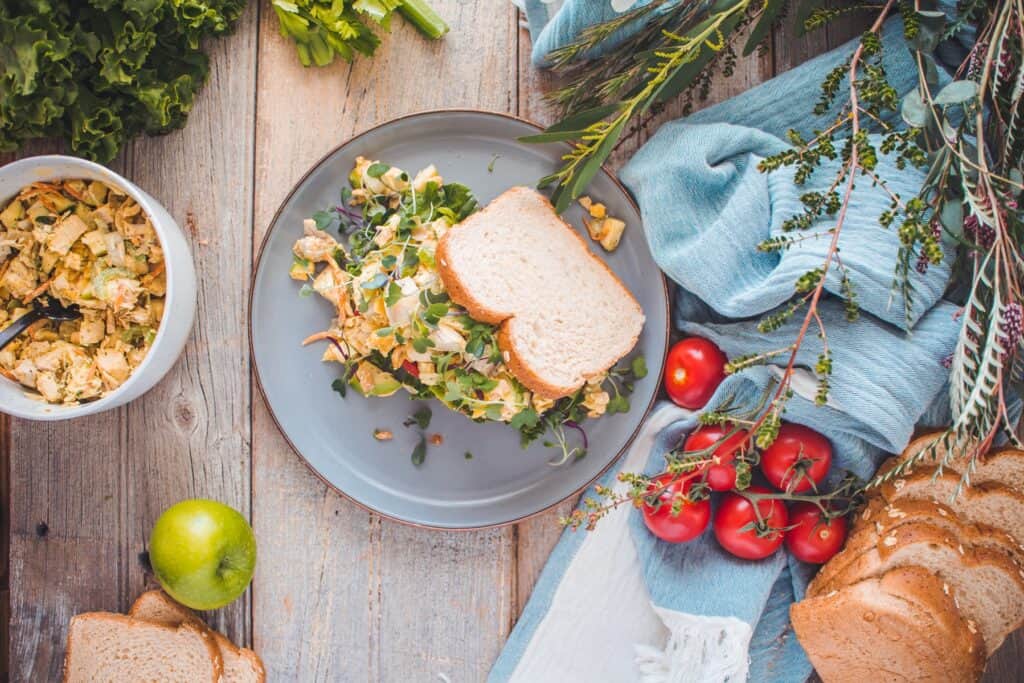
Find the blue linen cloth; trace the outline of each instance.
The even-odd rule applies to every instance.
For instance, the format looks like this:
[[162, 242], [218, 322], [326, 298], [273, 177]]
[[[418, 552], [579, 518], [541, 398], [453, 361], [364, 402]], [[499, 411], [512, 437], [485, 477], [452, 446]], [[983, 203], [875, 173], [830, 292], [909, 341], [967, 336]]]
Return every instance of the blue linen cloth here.
[[[677, 285], [673, 317], [679, 330], [713, 339], [730, 357], [779, 348], [791, 343], [803, 313], [770, 335], [757, 331], [757, 319], [788, 301], [797, 277], [822, 263], [828, 239], [808, 240], [783, 253], [761, 253], [755, 248], [763, 239], [781, 234], [781, 222], [801, 211], [800, 194], [811, 189], [824, 190], [830, 185], [839, 166], [827, 163], [801, 188], [793, 185], [791, 168], [764, 175], [756, 169], [759, 160], [788, 146], [780, 138], [792, 127], [809, 137], [835, 119], [835, 111], [817, 116], [811, 112], [823, 74], [849, 58], [857, 44], [853, 41], [723, 103], [662, 127], [619, 174], [640, 204], [646, 235], [657, 263]], [[885, 454], [902, 450], [920, 419], [944, 420], [946, 371], [941, 361], [954, 350], [958, 328], [954, 306], [940, 300], [950, 273], [948, 261], [915, 278], [915, 293], [906, 316], [901, 296], [890, 294], [898, 242], [894, 230], [881, 228], [876, 218], [890, 201], [887, 193], [861, 178], [853, 194], [840, 242], [842, 258], [855, 287], [863, 315], [854, 324], [846, 321], [834, 267], [820, 308], [833, 358], [829, 405], [813, 405], [814, 377], [801, 370], [785, 419], [811, 426], [831, 439], [836, 467], [869, 478]], [[721, 550], [709, 532], [691, 543], [675, 545], [659, 542], [646, 529], [638, 512], [632, 511], [631, 535], [653, 607], [681, 614], [735, 618], [751, 625], [749, 681], [804, 681], [812, 670], [789, 626], [788, 605], [801, 597], [814, 570], [781, 552], [761, 562], [740, 561]], [[579, 532], [565, 532], [492, 673], [491, 681], [510, 681], [580, 544]], [[526, 9], [534, 41], [533, 61], [542, 64], [545, 54], [576, 36], [582, 28], [612, 16], [608, 0], [566, 0], [553, 15], [551, 4], [527, 0]], [[902, 96], [916, 83], [916, 70], [901, 38], [902, 24], [894, 17], [882, 30], [887, 76]], [[779, 373], [778, 367], [757, 367], [726, 379], [708, 405], [718, 406], [728, 397], [751, 406]], [[687, 415], [664, 427], [651, 446], [644, 471], [653, 474], [664, 468], [663, 455], [695, 426], [695, 417]], [[877, 172], [902, 197], [915, 196], [924, 176], [918, 169], [896, 170], [892, 157], [880, 157]], [[812, 368], [823, 343], [813, 326], [798, 357], [799, 365]], [[959, 58], [963, 47], [947, 43], [938, 57]], [[832, 227], [835, 218], [820, 219], [814, 231]], [[614, 470], [603, 484], [614, 483]], [[909, 317], [912, 333], [903, 330]]]

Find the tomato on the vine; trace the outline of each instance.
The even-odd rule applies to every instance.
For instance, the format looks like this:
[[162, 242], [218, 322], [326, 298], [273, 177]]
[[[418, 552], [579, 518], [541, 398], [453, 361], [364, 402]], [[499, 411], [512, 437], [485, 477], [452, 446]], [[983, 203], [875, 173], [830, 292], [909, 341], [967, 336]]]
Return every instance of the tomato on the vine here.
[[845, 517], [840, 516], [825, 520], [821, 509], [814, 503], [807, 501], [798, 501], [791, 505], [789, 511], [789, 519], [791, 527], [785, 534], [785, 543], [788, 550], [798, 559], [805, 562], [821, 564], [826, 562], [839, 552], [843, 545], [847, 536], [847, 523]]
[[802, 492], [820, 485], [829, 472], [832, 459], [832, 450], [828, 440], [816, 431], [802, 425], [791, 423], [783, 423], [774, 442], [761, 453], [761, 468], [767, 480], [779, 490], [791, 492]]
[[[702, 460], [709, 458], [714, 461], [698, 468], [698, 473], [707, 469], [706, 482], [709, 488], [714, 491], [727, 491], [736, 487], [737, 473], [734, 458], [749, 435], [746, 430], [739, 430], [720, 444], [710, 456], [701, 456]], [[684, 458], [687, 452], [704, 451], [720, 441], [734, 428], [730, 423], [722, 425], [714, 425], [702, 426], [688, 436], [683, 445]]]
[[657, 496], [657, 504], [653, 506], [645, 501], [642, 507], [642, 512], [645, 525], [657, 537], [662, 540], [675, 543], [689, 541], [700, 535], [707, 527], [711, 516], [710, 501], [706, 498], [696, 501], [689, 499], [690, 490], [694, 482], [692, 476], [681, 476], [664, 473], [654, 478], [648, 488], [652, 495], [664, 486], [664, 488]]
[[[757, 501], [756, 512], [753, 502], [739, 493], [725, 494], [719, 505], [714, 518], [713, 527], [716, 538], [721, 546], [730, 553], [742, 559], [761, 559], [769, 556], [782, 545], [785, 529], [788, 524], [788, 514], [782, 499], [762, 499]], [[750, 486], [744, 493], [771, 494], [771, 490], [760, 486]]]
[[699, 409], [707, 403], [725, 377], [726, 356], [712, 341], [699, 337], [690, 337], [681, 340], [672, 347], [667, 356], [664, 379], [665, 388], [669, 396], [677, 405], [689, 409]]

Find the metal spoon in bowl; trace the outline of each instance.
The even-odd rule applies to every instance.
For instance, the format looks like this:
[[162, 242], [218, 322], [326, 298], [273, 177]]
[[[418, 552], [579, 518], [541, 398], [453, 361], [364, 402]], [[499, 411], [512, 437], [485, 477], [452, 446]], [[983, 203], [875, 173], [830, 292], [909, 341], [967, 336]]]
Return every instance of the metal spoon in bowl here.
[[56, 321], [68, 321], [77, 319], [82, 316], [78, 306], [74, 304], [65, 307], [56, 297], [39, 297], [33, 301], [33, 308], [27, 313], [23, 315], [0, 332], [0, 350], [5, 347], [27, 328], [38, 320], [46, 318]]

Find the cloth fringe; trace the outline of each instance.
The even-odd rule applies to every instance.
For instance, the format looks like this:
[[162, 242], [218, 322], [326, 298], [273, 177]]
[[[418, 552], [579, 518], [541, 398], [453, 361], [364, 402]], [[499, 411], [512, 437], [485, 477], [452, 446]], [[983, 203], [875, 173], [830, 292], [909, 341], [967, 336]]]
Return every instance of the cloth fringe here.
[[654, 608], [670, 632], [665, 648], [661, 649], [648, 645], [639, 645], [635, 647], [637, 665], [642, 683], [742, 683], [746, 681], [749, 667], [748, 650], [753, 631], [749, 624], [731, 617], [707, 617]]

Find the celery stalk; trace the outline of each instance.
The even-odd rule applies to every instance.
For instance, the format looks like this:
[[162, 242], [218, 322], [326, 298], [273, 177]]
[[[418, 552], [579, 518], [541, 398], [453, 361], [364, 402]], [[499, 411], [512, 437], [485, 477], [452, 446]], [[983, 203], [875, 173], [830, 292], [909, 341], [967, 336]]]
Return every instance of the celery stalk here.
[[426, 0], [405, 0], [398, 8], [402, 15], [415, 26], [424, 35], [432, 39], [439, 39], [449, 31], [449, 26], [434, 9], [430, 6]]

